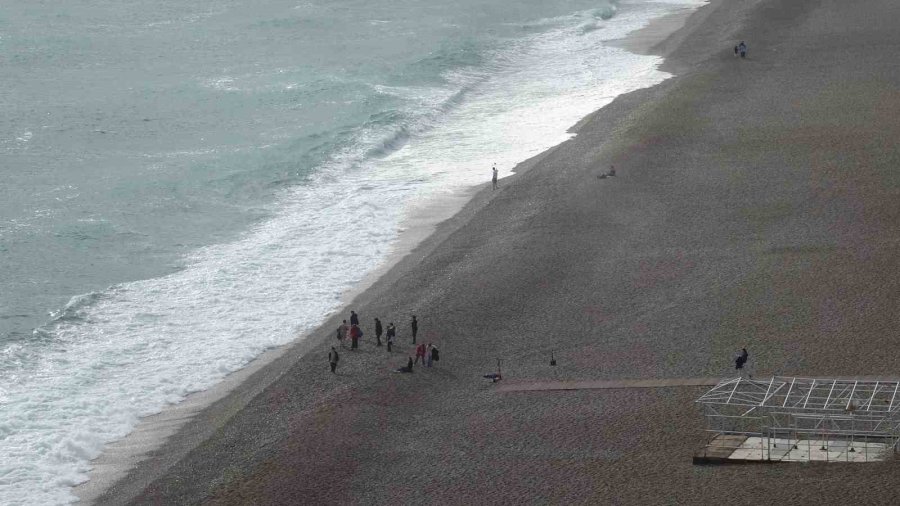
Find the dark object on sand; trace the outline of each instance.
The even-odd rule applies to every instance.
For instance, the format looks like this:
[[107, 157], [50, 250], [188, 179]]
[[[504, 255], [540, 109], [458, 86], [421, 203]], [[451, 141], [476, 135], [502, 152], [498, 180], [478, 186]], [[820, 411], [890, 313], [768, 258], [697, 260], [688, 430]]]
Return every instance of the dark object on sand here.
[[740, 53], [741, 58], [745, 58], [746, 56], [747, 51], [747, 47], [744, 41], [741, 41], [739, 45], [738, 44], [738, 49]]
[[501, 360], [497, 358], [497, 373], [489, 373], [482, 376], [487, 379], [491, 379], [494, 384], [502, 379], [501, 368]]
[[551, 351], [551, 355], [550, 366], [556, 366], [557, 364], [553, 353]]
[[406, 373], [412, 373], [413, 371], [413, 361], [412, 357], [408, 357], [408, 361], [406, 366], [398, 368], [395, 372]]

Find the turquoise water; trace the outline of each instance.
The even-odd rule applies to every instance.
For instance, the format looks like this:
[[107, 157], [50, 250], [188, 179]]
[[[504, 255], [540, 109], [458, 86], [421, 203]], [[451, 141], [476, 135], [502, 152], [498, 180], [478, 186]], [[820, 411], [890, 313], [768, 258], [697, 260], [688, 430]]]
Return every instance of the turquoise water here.
[[607, 43], [695, 0], [596, 2], [568, 0], [504, 2], [366, 1], [80, 1], [74, 2], [21, 2], [5, 6], [0, 16], [0, 179], [0, 457], [0, 504], [59, 504], [74, 501], [70, 487], [85, 480], [91, 463], [107, 443], [128, 434], [140, 418], [211, 386], [264, 351], [306, 334], [339, 306], [341, 295], [387, 259], [410, 213], [426, 212], [431, 198], [489, 181], [493, 162], [505, 176], [516, 163], [568, 138], [567, 127], [620, 94], [661, 82], [660, 58], [630, 54]]

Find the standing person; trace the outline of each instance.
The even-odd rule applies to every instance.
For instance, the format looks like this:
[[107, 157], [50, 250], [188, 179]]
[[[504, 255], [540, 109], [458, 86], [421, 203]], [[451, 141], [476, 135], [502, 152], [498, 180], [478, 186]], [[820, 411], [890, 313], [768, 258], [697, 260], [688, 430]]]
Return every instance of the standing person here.
[[412, 315], [411, 325], [412, 335], [412, 343], [414, 344], [416, 343], [416, 339], [418, 328], [418, 324], [417, 319], [415, 315]]
[[395, 326], [393, 322], [390, 322], [387, 328], [386, 339], [387, 337], [387, 351], [391, 353], [394, 339], [396, 332]]
[[498, 187], [498, 170], [496, 167], [496, 163], [492, 168], [492, 190], [496, 190]]
[[375, 324], [375, 330], [377, 342], [376, 346], [380, 347], [381, 346], [382, 346], [381, 338], [383, 331], [382, 324], [379, 318], [374, 318]]
[[435, 346], [431, 345], [431, 351], [429, 357], [429, 361], [428, 366], [431, 367], [432, 363], [432, 361], [435, 362], [439, 361], [440, 359], [439, 349]]
[[737, 371], [742, 375], [744, 366], [747, 363], [749, 355], [746, 348], [742, 348], [741, 352], [735, 359], [735, 366]]
[[423, 342], [416, 347], [416, 354], [415, 363], [419, 363], [420, 359], [422, 364], [425, 365], [425, 361], [426, 347]]
[[739, 54], [739, 45], [735, 45], [734, 48], [734, 55], [736, 58]]
[[351, 310], [350, 323], [352, 325], [359, 325], [359, 320], [358, 316], [355, 312]]
[[350, 328], [351, 350], [358, 349], [358, 341], [362, 334], [361, 330], [357, 324], [353, 324]]
[[329, 355], [329, 360], [331, 372], [334, 373], [336, 372], [336, 368], [340, 357], [336, 350], [332, 345]]
[[338, 339], [339, 339], [342, 347], [344, 347], [345, 340], [347, 337], [350, 328], [347, 324], [347, 320], [343, 320], [343, 323], [338, 327], [337, 331], [338, 335]]
[[741, 41], [738, 47], [740, 54], [741, 58], [745, 58], [747, 51], [747, 47], [744, 41]]
[[433, 359], [434, 346], [430, 343], [429, 343], [427, 348], [426, 357], [427, 358], [426, 365], [428, 368], [432, 367]]

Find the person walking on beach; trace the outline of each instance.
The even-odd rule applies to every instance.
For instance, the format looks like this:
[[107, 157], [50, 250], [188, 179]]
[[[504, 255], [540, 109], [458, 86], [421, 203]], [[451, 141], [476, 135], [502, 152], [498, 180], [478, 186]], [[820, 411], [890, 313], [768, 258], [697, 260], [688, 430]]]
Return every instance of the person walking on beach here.
[[336, 368], [340, 357], [336, 349], [332, 345], [329, 355], [329, 360], [331, 372], [334, 373], [336, 372]]
[[361, 330], [357, 324], [352, 324], [350, 328], [351, 350], [358, 349], [358, 342], [362, 334]]
[[347, 324], [347, 320], [343, 320], [343, 323], [338, 327], [337, 332], [337, 336], [340, 342], [342, 347], [344, 347], [345, 340], [350, 329], [350, 328]]
[[734, 48], [734, 55], [736, 58], [739, 54], [739, 45], [735, 45]]
[[741, 41], [738, 46], [738, 49], [740, 53], [741, 58], [745, 58], [746, 56], [747, 50], [747, 46], [744, 41]]
[[418, 328], [418, 324], [417, 319], [415, 315], [412, 315], [411, 325], [412, 337], [412, 344], [416, 344], [416, 339]]
[[498, 187], [498, 170], [496, 167], [496, 163], [492, 168], [492, 190], [496, 190]]
[[381, 338], [383, 331], [382, 324], [379, 318], [375, 318], [375, 332], [377, 341], [376, 346], [378, 347], [382, 346]]
[[358, 316], [355, 312], [351, 310], [350, 323], [352, 325], [359, 325], [359, 320]]
[[387, 328], [386, 336], [387, 342], [387, 351], [391, 353], [394, 339], [396, 332], [395, 326], [393, 322], [390, 322]]
[[416, 347], [416, 354], [415, 363], [419, 363], [420, 359], [423, 366], [426, 362], [425, 358], [426, 352], [426, 347], [423, 342]]

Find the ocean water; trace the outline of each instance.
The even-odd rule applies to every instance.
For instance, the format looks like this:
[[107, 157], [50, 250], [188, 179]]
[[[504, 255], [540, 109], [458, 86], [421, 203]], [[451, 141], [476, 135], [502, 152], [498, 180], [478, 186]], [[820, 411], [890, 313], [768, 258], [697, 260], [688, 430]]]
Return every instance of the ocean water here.
[[665, 80], [657, 57], [634, 55], [608, 44], [653, 19], [702, 0], [548, 0], [439, 2], [435, 0], [155, 0], [34, 1], [8, 3], [0, 14], [0, 376], [0, 504], [66, 504], [105, 444], [129, 433], [141, 418], [213, 385], [266, 350], [302, 336], [338, 307], [341, 295], [386, 260], [409, 212], [419, 212], [440, 194], [488, 182], [494, 162], [505, 176], [516, 163], [569, 138], [566, 130], [580, 118], [621, 94]]

